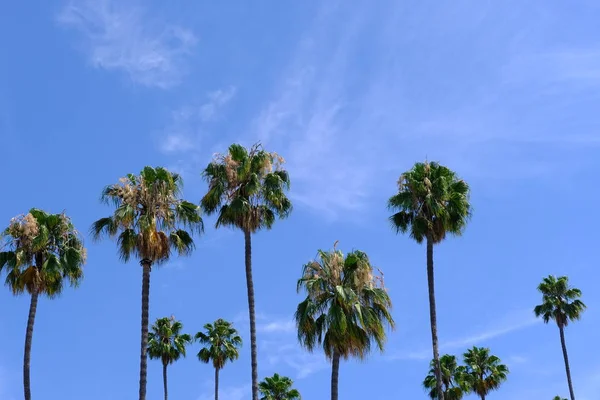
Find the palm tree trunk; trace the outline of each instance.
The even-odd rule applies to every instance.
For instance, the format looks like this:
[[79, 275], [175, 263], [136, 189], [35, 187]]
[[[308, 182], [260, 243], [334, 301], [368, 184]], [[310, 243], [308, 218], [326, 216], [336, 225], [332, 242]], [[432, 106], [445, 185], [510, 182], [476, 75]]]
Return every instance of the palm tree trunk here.
[[334, 352], [332, 360], [332, 364], [331, 387], [331, 400], [338, 400], [338, 384], [340, 357], [339, 353]]
[[23, 374], [24, 394], [25, 400], [31, 400], [30, 371], [30, 362], [32, 339], [34, 325], [39, 294], [37, 287], [34, 286], [31, 295], [30, 305], [26, 333], [24, 352]]
[[565, 364], [566, 372], [571, 400], [575, 400], [574, 392], [572, 383], [569, 363], [566, 345], [564, 333], [564, 327], [559, 325], [560, 336], [563, 355]]
[[251, 234], [248, 230], [244, 230], [245, 244], [245, 264], [247, 288], [249, 311], [250, 328], [251, 350], [252, 383], [252, 400], [259, 400], [258, 393], [258, 388], [257, 343], [256, 332], [255, 309], [254, 287], [253, 284], [251, 260]]
[[147, 357], [148, 335], [149, 313], [149, 299], [150, 277], [151, 267], [152, 263], [151, 260], [145, 259], [140, 262], [143, 269], [142, 294], [142, 304], [141, 327], [141, 338], [140, 361], [139, 395], [139, 400], [146, 400], [147, 373]]
[[217, 368], [215, 368], [215, 400], [218, 400], [219, 382], [219, 369]]
[[427, 239], [427, 269], [428, 285], [430, 314], [430, 320], [432, 340], [434, 367], [434, 371], [436, 379], [436, 388], [438, 395], [438, 400], [444, 400], [444, 395], [442, 390], [441, 371], [439, 359], [438, 339], [437, 332], [437, 322], [435, 296], [434, 274], [433, 251], [433, 242], [432, 238], [428, 236]]
[[164, 395], [164, 400], [168, 400], [168, 394], [167, 375], [167, 364], [163, 364], [163, 377]]

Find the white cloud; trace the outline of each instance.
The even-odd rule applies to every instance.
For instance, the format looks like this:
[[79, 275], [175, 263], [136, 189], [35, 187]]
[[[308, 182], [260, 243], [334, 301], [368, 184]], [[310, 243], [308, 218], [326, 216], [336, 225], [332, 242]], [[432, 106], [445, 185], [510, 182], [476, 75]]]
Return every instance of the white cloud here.
[[189, 30], [176, 25], [154, 24], [145, 16], [144, 10], [125, 1], [105, 0], [73, 0], [68, 3], [58, 16], [58, 22], [62, 25], [75, 30], [82, 34], [84, 39], [83, 48], [91, 64], [95, 67], [111, 71], [116, 70], [125, 72], [133, 82], [150, 87], [168, 88], [179, 84], [187, 71], [187, 59], [197, 41], [195, 35]]
[[[451, 353], [457, 350], [464, 351], [469, 347], [476, 345], [486, 345], [485, 342], [507, 335], [516, 331], [524, 329], [540, 322], [540, 320], [531, 315], [531, 311], [525, 309], [509, 313], [499, 320], [495, 321], [488, 329], [467, 336], [452, 340], [446, 341], [441, 341], [439, 347], [441, 353]], [[422, 350], [406, 352], [402, 352], [398, 354], [390, 356], [389, 359], [395, 360], [399, 359], [414, 360], [429, 360], [432, 356], [432, 349], [428, 346]]]
[[[240, 386], [236, 386], [224, 387], [219, 389], [219, 399], [224, 400], [245, 400], [251, 398], [251, 385], [242, 385]], [[214, 400], [214, 388], [212, 392], [207, 389], [206, 393], [202, 394], [197, 400]]]
[[208, 124], [217, 119], [225, 106], [232, 101], [236, 93], [236, 89], [233, 85], [225, 88], [213, 91], [206, 94], [206, 99], [202, 104], [192, 106], [188, 105], [171, 112], [169, 121], [164, 131], [158, 139], [160, 150], [168, 154], [185, 154], [199, 149], [202, 139], [206, 134], [209, 129]]
[[229, 87], [211, 92], [208, 95], [208, 101], [200, 107], [199, 112], [200, 119], [204, 122], [210, 121], [215, 118], [219, 109], [233, 99], [236, 93], [236, 88], [233, 86], [229, 86]]
[[291, 333], [296, 331], [296, 325], [293, 320], [285, 319], [275, 320], [269, 322], [263, 323], [257, 325], [257, 330], [261, 332], [270, 333]]

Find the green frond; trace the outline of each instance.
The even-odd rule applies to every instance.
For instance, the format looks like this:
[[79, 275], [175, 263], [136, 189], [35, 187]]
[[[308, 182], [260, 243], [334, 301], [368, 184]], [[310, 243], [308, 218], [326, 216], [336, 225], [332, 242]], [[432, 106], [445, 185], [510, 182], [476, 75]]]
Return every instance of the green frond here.
[[115, 210], [111, 216], [96, 221], [91, 228], [92, 236], [96, 239], [106, 236], [117, 237], [118, 251], [122, 260], [127, 261], [133, 256], [143, 259], [151, 260], [152, 264], [159, 265], [170, 259], [171, 248], [181, 255], [188, 255], [193, 248], [191, 233], [203, 233], [203, 223], [199, 206], [180, 198], [183, 182], [180, 176], [162, 167], [151, 167], [147, 166], [137, 175], [130, 174], [115, 184], [106, 187], [102, 195], [104, 200], [113, 200]]
[[534, 308], [534, 313], [537, 317], [541, 317], [546, 324], [552, 319], [559, 327], [565, 327], [572, 321], [579, 320], [582, 314], [585, 310], [586, 306], [579, 298], [582, 294], [579, 289], [571, 287], [566, 276], [557, 277], [551, 275], [545, 277], [538, 287], [538, 291], [542, 294], [542, 304], [538, 305]]
[[230, 322], [222, 319], [218, 319], [212, 324], [209, 323], [204, 325], [205, 332], [198, 332], [194, 338], [204, 345], [197, 355], [200, 361], [208, 364], [211, 360], [215, 369], [222, 369], [227, 362], [233, 361], [239, 358], [239, 349], [242, 344], [242, 340], [237, 331]]
[[0, 271], [6, 274], [5, 283], [15, 295], [25, 292], [31, 293], [35, 291], [50, 298], [58, 296], [62, 292], [65, 278], [73, 288], [78, 285], [82, 278], [86, 252], [81, 238], [68, 216], [63, 213], [59, 214], [50, 214], [42, 210], [33, 208], [27, 214], [16, 217], [12, 220], [10, 226], [4, 230], [3, 237], [7, 251], [0, 253]]
[[[280, 167], [281, 163], [279, 158], [265, 151], [260, 144], [252, 146], [249, 150], [238, 144], [232, 144], [225, 155], [218, 154], [203, 172], [203, 176], [210, 186], [201, 201], [201, 206], [205, 213], [210, 214], [217, 213], [216, 227], [234, 227], [252, 233], [262, 229], [270, 229], [276, 220], [286, 218], [292, 212], [292, 204], [285, 192], [290, 188], [290, 181], [288, 173]], [[277, 168], [273, 170], [273, 162], [277, 162]]]
[[316, 261], [311, 261], [303, 266], [302, 276], [298, 281], [298, 290], [303, 289], [307, 292], [307, 298], [298, 305], [295, 316], [298, 333], [298, 341], [311, 352], [317, 344], [322, 345], [326, 356], [330, 359], [336, 353], [345, 358], [351, 357], [364, 358], [370, 351], [372, 343], [382, 350], [386, 339], [385, 326], [394, 329], [394, 322], [390, 312], [391, 300], [380, 282], [373, 274], [373, 269], [365, 252], [357, 250], [345, 256], [338, 250], [327, 252], [320, 250]]
[[454, 172], [449, 169], [434, 162], [425, 163], [416, 163], [413, 168], [400, 176], [397, 193], [388, 200], [388, 208], [395, 212], [390, 218], [393, 228], [399, 233], [410, 232], [410, 236], [420, 244], [427, 236], [437, 243], [443, 240], [447, 233], [461, 235], [471, 215], [471, 206], [469, 202], [469, 187], [466, 182], [458, 178]]

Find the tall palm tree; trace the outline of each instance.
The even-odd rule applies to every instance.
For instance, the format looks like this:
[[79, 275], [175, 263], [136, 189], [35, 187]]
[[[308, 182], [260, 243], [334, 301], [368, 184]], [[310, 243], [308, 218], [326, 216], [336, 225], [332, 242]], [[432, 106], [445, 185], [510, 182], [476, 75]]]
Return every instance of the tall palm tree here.
[[150, 359], [158, 359], [162, 360], [163, 372], [164, 399], [168, 400], [167, 369], [168, 366], [186, 355], [186, 346], [192, 342], [192, 336], [180, 333], [183, 326], [181, 322], [173, 318], [164, 317], [156, 320], [149, 333], [148, 352]]
[[73, 287], [77, 287], [83, 277], [83, 268], [86, 258], [86, 252], [81, 237], [68, 216], [64, 214], [50, 214], [34, 208], [28, 214], [15, 217], [1, 235], [4, 251], [0, 253], [0, 272], [6, 272], [6, 284], [16, 296], [25, 292], [30, 295], [30, 305], [25, 339], [23, 371], [24, 396], [25, 400], [31, 400], [30, 361], [33, 331], [39, 295], [54, 298], [61, 294], [65, 280]]
[[289, 175], [282, 167], [283, 159], [275, 153], [266, 152], [260, 144], [253, 145], [249, 150], [238, 144], [232, 144], [229, 148], [227, 154], [217, 154], [204, 170], [203, 175], [209, 185], [209, 189], [201, 201], [202, 208], [208, 215], [218, 213], [216, 227], [227, 226], [239, 229], [243, 232], [245, 241], [245, 265], [250, 325], [252, 380], [252, 400], [258, 400], [258, 376], [254, 286], [252, 275], [252, 264], [251, 235], [262, 229], [270, 229], [278, 218], [285, 218], [291, 213], [292, 205], [285, 193], [290, 187]]
[[242, 339], [238, 334], [237, 330], [233, 327], [231, 323], [222, 319], [218, 319], [212, 324], [208, 323], [204, 325], [205, 332], [199, 332], [195, 335], [195, 339], [205, 346], [199, 351], [198, 356], [199, 360], [205, 363], [212, 361], [215, 372], [215, 400], [218, 400], [219, 384], [219, 372], [227, 362], [236, 360], [239, 356], [239, 349], [242, 344]]
[[302, 275], [297, 284], [298, 291], [305, 289], [308, 297], [298, 305], [295, 315], [299, 342], [311, 352], [318, 344], [322, 344], [326, 357], [332, 361], [331, 400], [338, 400], [338, 382], [340, 358], [347, 359], [352, 356], [363, 360], [370, 350], [373, 341], [382, 352], [386, 336], [384, 326], [386, 324], [393, 328], [395, 324], [390, 313], [391, 301], [384, 287], [382, 277], [373, 275], [373, 269], [366, 254], [358, 250], [350, 253], [346, 257], [334, 247], [333, 252], [319, 251], [317, 260], [304, 265]]
[[509, 371], [506, 365], [502, 364], [500, 359], [494, 355], [490, 355], [490, 351], [488, 348], [474, 347], [464, 353], [464, 361], [466, 365], [467, 380], [472, 391], [483, 399], [493, 390], [497, 390], [504, 381], [506, 381]]
[[[452, 355], [444, 355], [440, 357], [440, 361], [442, 381], [442, 388], [445, 400], [461, 400], [465, 394], [469, 393], [469, 388], [466, 381], [466, 367], [458, 365], [456, 357]], [[435, 364], [432, 359], [430, 370], [423, 383], [424, 388], [429, 391], [429, 396], [432, 400], [438, 398], [437, 391], [437, 385], [435, 373]]]
[[469, 201], [469, 185], [458, 177], [453, 171], [435, 162], [427, 162], [421, 163], [416, 163], [412, 169], [402, 174], [398, 182], [398, 193], [391, 197], [388, 202], [388, 207], [395, 213], [389, 218], [396, 232], [409, 233], [411, 238], [418, 243], [426, 242], [427, 269], [432, 347], [438, 399], [443, 400], [442, 382], [439, 361], [434, 275], [433, 246], [443, 241], [448, 233], [455, 235], [461, 235], [471, 215], [471, 207]]
[[292, 388], [293, 382], [289, 377], [281, 376], [276, 373], [271, 377], [266, 377], [259, 385], [259, 390], [262, 395], [261, 400], [300, 400], [301, 398], [299, 391]]
[[173, 250], [180, 255], [189, 255], [194, 247], [192, 232], [202, 233], [203, 225], [199, 207], [180, 198], [183, 183], [180, 176], [161, 167], [145, 167], [138, 175], [130, 174], [104, 189], [101, 197], [104, 203], [112, 203], [116, 209], [111, 216], [99, 219], [92, 225], [91, 233], [96, 240], [104, 236], [117, 238], [118, 253], [125, 263], [133, 256], [139, 259], [142, 270], [142, 297], [139, 400], [146, 400], [149, 297], [150, 273], [153, 265], [159, 265], [169, 260]]
[[542, 292], [542, 303], [534, 308], [534, 312], [537, 317], [541, 317], [546, 324], [551, 320], [555, 321], [559, 329], [560, 336], [568, 383], [571, 400], [575, 400], [564, 333], [564, 330], [568, 325], [570, 321], [579, 320], [586, 307], [584, 303], [579, 299], [582, 293], [579, 289], [569, 286], [568, 277], [564, 276], [558, 277], [551, 275], [543, 279], [538, 287], [538, 291]]

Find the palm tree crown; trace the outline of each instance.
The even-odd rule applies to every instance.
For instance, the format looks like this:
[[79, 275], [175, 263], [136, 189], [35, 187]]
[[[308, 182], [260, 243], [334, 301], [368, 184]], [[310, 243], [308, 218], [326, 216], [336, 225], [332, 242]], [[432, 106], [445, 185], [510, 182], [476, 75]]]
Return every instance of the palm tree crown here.
[[331, 360], [336, 353], [345, 358], [352, 356], [363, 359], [370, 350], [372, 340], [382, 351], [386, 337], [384, 323], [394, 327], [394, 322], [390, 313], [391, 301], [385, 289], [381, 278], [374, 276], [372, 267], [366, 254], [358, 250], [350, 253], [345, 257], [342, 252], [335, 249], [331, 252], [319, 250], [319, 260], [310, 262], [303, 267], [302, 277], [298, 282], [298, 292], [302, 287], [308, 292], [306, 299], [298, 305], [295, 317], [298, 330], [298, 340], [311, 352], [318, 343], [322, 343], [325, 354]]
[[[442, 382], [442, 387], [445, 400], [461, 400], [465, 394], [469, 392], [468, 385], [466, 381], [466, 367], [458, 365], [457, 360], [455, 356], [446, 354], [440, 357], [440, 362]], [[435, 363], [432, 359], [430, 370], [423, 383], [424, 388], [429, 391], [429, 396], [432, 400], [438, 398], [435, 371]]]
[[483, 398], [492, 391], [498, 389], [503, 382], [506, 381], [509, 371], [506, 365], [502, 364], [500, 359], [494, 355], [490, 355], [490, 351], [488, 348], [474, 347], [464, 353], [464, 361], [466, 365], [467, 379], [472, 391]]
[[156, 320], [149, 333], [148, 350], [148, 354], [151, 359], [160, 359], [164, 365], [169, 365], [173, 363], [186, 355], [186, 346], [192, 342], [192, 337], [188, 334], [180, 334], [183, 327], [182, 322], [174, 320], [174, 317], [165, 317]]
[[281, 376], [276, 373], [271, 377], [265, 378], [259, 385], [259, 389], [262, 395], [261, 400], [297, 400], [301, 399], [299, 391], [295, 389], [292, 389], [293, 382], [289, 377]]
[[586, 307], [584, 303], [580, 300], [581, 294], [581, 290], [569, 286], [568, 277], [564, 276], [558, 277], [551, 275], [543, 279], [542, 283], [538, 286], [538, 290], [542, 293], [543, 299], [542, 303], [534, 308], [534, 312], [537, 317], [541, 317], [546, 324], [551, 320], [555, 321], [559, 327], [567, 327], [570, 321], [579, 320]]
[[137, 175], [129, 174], [118, 183], [108, 186], [103, 190], [102, 199], [105, 203], [112, 202], [116, 208], [112, 216], [99, 219], [92, 225], [92, 236], [97, 239], [104, 235], [117, 238], [119, 255], [126, 262], [133, 255], [143, 261], [147, 260], [152, 264], [159, 264], [168, 260], [173, 249], [181, 255], [188, 255], [193, 249], [194, 244], [190, 233], [183, 228], [200, 233], [204, 229], [199, 206], [179, 198], [182, 187], [182, 180], [180, 176], [161, 167], [146, 167]]
[[471, 214], [471, 207], [469, 203], [469, 187], [466, 182], [458, 178], [452, 170], [435, 162], [426, 162], [424, 163], [416, 163], [411, 170], [402, 174], [398, 182], [398, 193], [390, 198], [388, 202], [389, 208], [397, 212], [391, 216], [390, 220], [397, 231], [402, 233], [410, 231], [410, 235], [416, 242], [421, 243], [428, 237], [435, 243], [439, 243], [445, 238], [447, 233], [457, 235], [461, 234]]
[[216, 226], [230, 226], [239, 228], [246, 232], [253, 233], [262, 228], [271, 228], [277, 217], [282, 218], [287, 217], [291, 211], [292, 207], [291, 203], [285, 194], [285, 190], [289, 189], [290, 183], [288, 172], [281, 168], [284, 161], [282, 157], [264, 150], [260, 144], [253, 145], [249, 150], [238, 144], [234, 144], [229, 147], [227, 154], [217, 154], [204, 171], [203, 175], [209, 184], [209, 190], [201, 201], [202, 208], [208, 215], [218, 212]]
[[227, 362], [236, 360], [239, 356], [239, 349], [242, 344], [242, 339], [238, 334], [237, 330], [233, 327], [231, 323], [222, 319], [218, 319], [212, 324], [209, 323], [204, 325], [205, 332], [199, 332], [195, 335], [195, 339], [205, 346], [199, 351], [198, 356], [199, 360], [206, 363], [212, 362], [215, 369], [222, 369]]
[[73, 286], [77, 286], [83, 277], [83, 266], [86, 260], [87, 253], [80, 235], [73, 225], [69, 217], [64, 214], [50, 214], [38, 209], [31, 209], [28, 214], [18, 216], [12, 219], [9, 225], [1, 234], [6, 251], [0, 252], [0, 272], [6, 271], [6, 284], [16, 296], [26, 291], [31, 294], [34, 290], [39, 294], [49, 297], [59, 296], [62, 291], [65, 279]]

